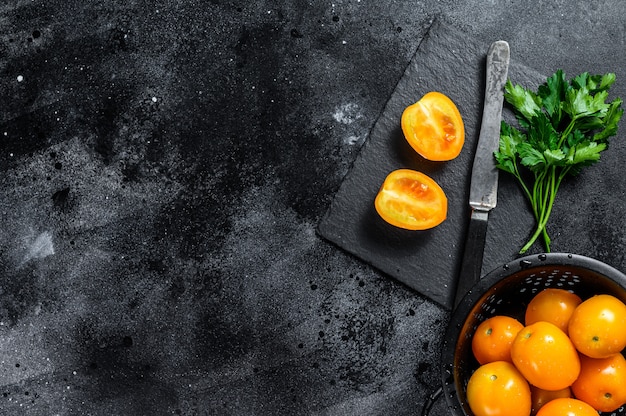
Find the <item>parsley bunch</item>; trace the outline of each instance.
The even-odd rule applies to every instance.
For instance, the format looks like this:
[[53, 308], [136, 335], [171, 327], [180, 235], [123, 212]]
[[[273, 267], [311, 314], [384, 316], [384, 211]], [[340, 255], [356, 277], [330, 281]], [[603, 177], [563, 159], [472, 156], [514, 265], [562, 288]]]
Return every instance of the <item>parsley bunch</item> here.
[[525, 253], [541, 234], [544, 240], [546, 252], [550, 252], [550, 239], [546, 228], [557, 192], [562, 181], [568, 174], [577, 175], [583, 167], [591, 165], [599, 160], [601, 152], [607, 148], [609, 138], [616, 135], [619, 122], [623, 114], [622, 100], [617, 98], [607, 103], [609, 87], [615, 82], [615, 74], [591, 75], [585, 72], [567, 81], [563, 70], [559, 70], [534, 92], [506, 81], [504, 99], [512, 106], [519, 128], [502, 121], [499, 148], [494, 154], [498, 168], [515, 176], [531, 205], [536, 222], [536, 228], [530, 239], [520, 250], [520, 254]]

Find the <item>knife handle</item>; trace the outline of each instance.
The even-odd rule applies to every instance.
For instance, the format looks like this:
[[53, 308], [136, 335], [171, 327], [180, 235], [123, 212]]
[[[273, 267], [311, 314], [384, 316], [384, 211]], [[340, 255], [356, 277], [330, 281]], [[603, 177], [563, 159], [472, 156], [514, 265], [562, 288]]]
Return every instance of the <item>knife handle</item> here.
[[458, 278], [454, 301], [455, 310], [463, 298], [473, 287], [480, 280], [482, 267], [484, 249], [487, 231], [488, 219], [488, 211], [481, 211], [473, 209], [466, 237], [465, 246], [465, 250]]

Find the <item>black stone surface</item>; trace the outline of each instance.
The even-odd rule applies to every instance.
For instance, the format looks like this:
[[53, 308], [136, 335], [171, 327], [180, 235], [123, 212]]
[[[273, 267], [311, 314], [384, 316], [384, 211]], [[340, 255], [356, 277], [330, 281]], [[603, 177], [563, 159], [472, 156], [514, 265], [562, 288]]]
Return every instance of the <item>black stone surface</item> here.
[[[621, 1], [521, 2], [434, 1], [384, 2], [137, 0], [8, 0], [0, 6], [0, 415], [413, 415], [438, 383], [439, 350], [449, 313], [442, 306], [319, 236], [316, 230], [372, 128], [435, 21], [467, 35], [467, 44], [486, 44], [499, 38], [509, 41], [514, 62], [544, 75], [562, 67], [567, 73], [613, 71], [618, 75], [614, 95], [626, 96], [624, 6]], [[599, 164], [563, 187], [550, 228], [556, 250], [589, 255], [626, 271], [624, 225], [626, 184], [621, 173], [626, 150], [621, 132]], [[513, 215], [521, 200], [512, 183], [502, 178], [499, 204], [491, 219], [485, 265], [506, 261], [523, 239], [530, 217]], [[445, 403], [437, 402], [431, 414], [446, 415]]]

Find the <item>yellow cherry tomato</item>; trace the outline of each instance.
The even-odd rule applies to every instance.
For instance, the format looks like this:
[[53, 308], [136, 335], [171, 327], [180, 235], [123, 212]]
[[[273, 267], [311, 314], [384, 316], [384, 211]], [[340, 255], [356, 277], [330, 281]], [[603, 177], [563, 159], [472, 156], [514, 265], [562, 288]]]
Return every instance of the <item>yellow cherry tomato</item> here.
[[531, 396], [529, 384], [515, 367], [511, 363], [504, 361], [496, 361], [481, 366], [473, 373], [468, 382], [467, 389], [467, 400], [474, 416], [529, 416], [531, 409]]
[[578, 295], [564, 289], [554, 288], [548, 288], [538, 293], [531, 301], [527, 307], [525, 314], [525, 325], [529, 325], [539, 321], [547, 321], [556, 325], [567, 334], [568, 332], [568, 326], [570, 318], [574, 310], [582, 301]]
[[518, 333], [511, 347], [511, 355], [513, 363], [528, 381], [534, 386], [547, 390], [559, 390], [571, 386], [580, 373], [580, 359], [574, 346], [566, 334], [554, 324], [547, 322], [541, 321], [525, 327]]
[[587, 299], [576, 308], [571, 316], [568, 328], [570, 338], [576, 347], [581, 353], [593, 358], [603, 358], [622, 351], [626, 346], [626, 305], [619, 299], [611, 295], [601, 294]]

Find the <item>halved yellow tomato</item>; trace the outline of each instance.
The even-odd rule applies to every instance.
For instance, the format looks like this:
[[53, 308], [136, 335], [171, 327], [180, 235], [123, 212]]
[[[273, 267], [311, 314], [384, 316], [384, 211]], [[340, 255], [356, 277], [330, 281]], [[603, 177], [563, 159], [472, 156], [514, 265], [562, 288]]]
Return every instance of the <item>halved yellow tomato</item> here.
[[434, 161], [447, 161], [456, 158], [461, 152], [465, 137], [464, 122], [458, 109], [452, 100], [447, 96], [440, 92], [433, 91], [426, 94], [418, 101], [405, 109], [401, 118], [401, 125], [405, 138], [416, 152], [426, 159]]
[[375, 208], [379, 215], [388, 223], [398, 227], [410, 230], [423, 230], [435, 227], [444, 221], [447, 216], [447, 198], [441, 187], [431, 178], [424, 173], [409, 169], [399, 169], [390, 173], [384, 181], [375, 199]]

